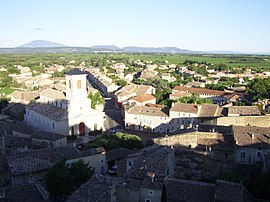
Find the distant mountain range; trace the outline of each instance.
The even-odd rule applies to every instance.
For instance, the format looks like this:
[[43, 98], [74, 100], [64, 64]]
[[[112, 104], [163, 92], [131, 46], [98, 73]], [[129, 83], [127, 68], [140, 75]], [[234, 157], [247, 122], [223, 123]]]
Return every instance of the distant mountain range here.
[[177, 47], [142, 47], [130, 46], [121, 48], [114, 45], [98, 45], [90, 47], [74, 47], [68, 46], [55, 42], [48, 41], [44, 40], [37, 40], [27, 43], [15, 48], [0, 48], [0, 54], [12, 54], [17, 53], [22, 54], [45, 53], [87, 53], [106, 52], [141, 53], [159, 53], [182, 54], [261, 54], [270, 55], [270, 53], [243, 53], [232, 51], [193, 51], [186, 49], [181, 49]]
[[18, 47], [21, 48], [19, 47], [23, 48], [38, 48], [43, 47], [47, 48], [52, 47], [66, 47], [68, 46], [59, 43], [47, 41], [45, 40], [34, 40], [36, 41], [32, 41], [29, 43], [24, 44], [20, 46]]

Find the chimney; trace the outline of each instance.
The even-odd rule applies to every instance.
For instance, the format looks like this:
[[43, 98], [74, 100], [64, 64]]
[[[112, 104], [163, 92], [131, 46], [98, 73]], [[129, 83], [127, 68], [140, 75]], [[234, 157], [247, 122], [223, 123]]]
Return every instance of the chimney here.
[[255, 140], [255, 135], [256, 134], [252, 133], [252, 141]]
[[153, 183], [154, 182], [155, 174], [154, 172], [148, 172], [148, 176], [151, 177], [151, 182]]

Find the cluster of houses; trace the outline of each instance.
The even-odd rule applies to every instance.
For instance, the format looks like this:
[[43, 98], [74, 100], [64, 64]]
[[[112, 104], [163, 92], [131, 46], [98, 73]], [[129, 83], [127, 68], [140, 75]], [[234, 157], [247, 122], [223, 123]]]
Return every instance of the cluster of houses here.
[[[0, 182], [1, 188], [0, 201], [15, 197], [14, 189], [22, 190], [27, 186], [38, 199], [35, 201], [43, 201], [48, 199], [48, 195], [38, 182], [52, 165], [63, 158], [69, 163], [81, 160], [95, 168], [95, 174], [72, 194], [67, 201], [140, 201], [149, 202], [160, 201], [165, 198], [169, 201], [252, 201], [253, 199], [241, 184], [219, 180], [214, 184], [195, 181], [199, 179], [197, 174], [190, 174], [188, 178], [177, 179], [175, 157], [176, 152], [191, 151], [195, 153], [222, 163], [223, 169], [227, 170], [231, 162], [240, 165], [252, 165], [260, 162], [263, 172], [270, 170], [270, 117], [262, 114], [256, 106], [232, 106], [237, 102], [248, 99], [245, 94], [232, 92], [218, 91], [193, 87], [202, 83], [194, 83], [189, 86], [175, 86], [169, 98], [174, 101], [183, 96], [191, 96], [195, 94], [199, 97], [212, 99], [214, 104], [203, 104], [173, 103], [171, 107], [157, 104], [155, 96], [156, 90], [153, 86], [130, 84], [121, 88], [113, 83], [111, 78], [96, 68], [85, 68], [81, 70], [76, 68], [67, 72], [65, 79], [61, 78], [62, 86], [54, 87], [55, 81], [48, 86], [41, 84], [46, 88], [38, 91], [21, 92], [17, 91], [11, 95], [11, 102], [23, 104], [22, 109], [15, 104], [8, 108], [9, 118], [2, 116], [0, 122], [1, 130]], [[140, 134], [149, 135], [148, 140], [155, 134], [154, 145], [137, 151], [133, 151], [121, 148], [106, 152], [104, 148], [81, 151], [74, 145], [68, 143], [67, 137], [71, 136], [86, 137], [89, 132], [97, 130], [106, 131], [104, 122], [106, 118], [105, 113], [101, 110], [95, 110], [91, 108], [91, 100], [87, 97], [88, 93], [87, 86], [88, 81], [105, 95], [113, 98], [122, 111], [125, 130], [130, 132], [134, 131]], [[157, 76], [156, 72], [157, 65], [149, 64], [137, 61], [136, 65], [146, 68], [141, 74], [141, 79], [146, 79]], [[122, 75], [126, 65], [117, 62], [112, 68], [118, 69], [119, 78], [130, 80], [134, 75], [126, 77]], [[22, 69], [21, 74], [24, 74], [24, 82], [33, 77], [27, 69]], [[174, 65], [164, 65], [160, 68], [170, 71], [177, 67]], [[162, 74], [162, 78], [172, 82], [175, 78], [167, 74]], [[112, 175], [108, 175], [108, 171], [113, 168], [117, 168]], [[183, 68], [183, 72], [193, 74], [187, 68]], [[48, 73], [55, 70], [47, 69]]]

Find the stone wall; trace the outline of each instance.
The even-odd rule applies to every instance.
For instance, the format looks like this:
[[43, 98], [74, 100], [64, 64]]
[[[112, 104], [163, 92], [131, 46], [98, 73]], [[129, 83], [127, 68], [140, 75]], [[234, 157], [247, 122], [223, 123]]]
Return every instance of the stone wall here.
[[167, 137], [154, 138], [154, 143], [162, 145], [173, 146], [177, 148], [180, 147], [196, 148], [198, 146], [197, 142], [198, 138], [212, 138], [216, 139], [218, 137], [218, 133], [206, 132], [192, 132], [188, 133], [181, 134], [166, 136]]
[[240, 116], [236, 117], [220, 117], [215, 120], [205, 122], [200, 125], [215, 125], [226, 126], [235, 125], [242, 126], [246, 126], [250, 125], [251, 126], [266, 127], [270, 127], [270, 116]]

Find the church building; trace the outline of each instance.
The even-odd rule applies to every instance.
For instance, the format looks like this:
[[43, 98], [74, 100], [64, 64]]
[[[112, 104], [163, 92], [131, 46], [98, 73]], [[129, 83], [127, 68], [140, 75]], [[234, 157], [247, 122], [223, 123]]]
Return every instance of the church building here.
[[66, 92], [64, 92], [52, 89], [47, 89], [41, 92], [40, 93], [40, 97], [36, 103], [32, 103], [26, 106], [25, 122], [33, 127], [37, 128], [41, 130], [65, 135], [78, 135], [83, 136], [91, 131], [96, 130], [104, 129], [105, 113], [91, 108], [91, 100], [87, 96], [86, 76], [87, 74], [76, 68], [75, 68], [66, 73]]

